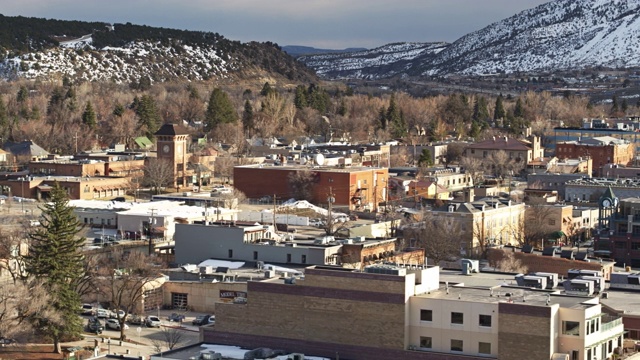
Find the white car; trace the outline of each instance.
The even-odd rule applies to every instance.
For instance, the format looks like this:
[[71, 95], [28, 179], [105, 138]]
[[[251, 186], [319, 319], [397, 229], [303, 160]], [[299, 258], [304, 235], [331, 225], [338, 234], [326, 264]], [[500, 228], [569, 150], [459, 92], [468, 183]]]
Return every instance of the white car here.
[[161, 325], [161, 320], [156, 316], [148, 316], [146, 322], [146, 326], [149, 327], [155, 327], [159, 328]]
[[100, 308], [95, 311], [96, 317], [101, 318], [109, 318], [110, 316], [110, 311], [109, 311], [105, 309]]
[[[120, 329], [120, 324], [118, 320], [116, 319], [108, 319], [106, 322], [106, 328], [119, 331]], [[124, 329], [126, 330], [129, 328], [127, 324], [124, 324]]]

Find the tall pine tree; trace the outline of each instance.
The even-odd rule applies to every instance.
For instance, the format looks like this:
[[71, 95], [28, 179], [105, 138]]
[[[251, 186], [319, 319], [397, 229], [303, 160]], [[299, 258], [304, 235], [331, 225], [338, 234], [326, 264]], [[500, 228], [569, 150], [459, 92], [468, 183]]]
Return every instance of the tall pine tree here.
[[254, 111], [251, 103], [248, 99], [246, 100], [245, 101], [244, 108], [242, 118], [243, 127], [245, 131], [249, 130], [253, 128]]
[[146, 129], [145, 135], [150, 138], [154, 136], [153, 135], [159, 128], [162, 123], [162, 119], [158, 110], [154, 99], [148, 95], [144, 95], [140, 98], [134, 98], [134, 110], [139, 120], [139, 126], [147, 128]]
[[506, 115], [506, 114], [503, 103], [503, 99], [502, 95], [499, 95], [496, 100], [495, 104], [494, 115], [494, 120], [504, 119]]
[[94, 110], [90, 101], [88, 101], [85, 107], [85, 109], [82, 115], [82, 122], [86, 125], [92, 129], [95, 129], [96, 125], [96, 115]]
[[215, 128], [218, 124], [229, 123], [235, 123], [238, 119], [238, 115], [233, 105], [226, 92], [225, 92], [218, 88], [214, 88], [211, 94], [205, 117], [205, 130], [210, 131]]
[[55, 183], [50, 193], [51, 197], [49, 202], [42, 206], [41, 226], [29, 234], [30, 242], [29, 252], [25, 259], [25, 266], [28, 274], [43, 280], [45, 286], [53, 298], [49, 306], [59, 315], [62, 321], [54, 321], [46, 317], [41, 317], [37, 314], [31, 319], [41, 335], [52, 339], [54, 343], [54, 351], [59, 352], [60, 348], [60, 342], [78, 338], [82, 328], [82, 319], [78, 317], [77, 312], [81, 303], [76, 287], [83, 276], [83, 257], [81, 249], [86, 239], [78, 236], [81, 224], [69, 205], [66, 191]]

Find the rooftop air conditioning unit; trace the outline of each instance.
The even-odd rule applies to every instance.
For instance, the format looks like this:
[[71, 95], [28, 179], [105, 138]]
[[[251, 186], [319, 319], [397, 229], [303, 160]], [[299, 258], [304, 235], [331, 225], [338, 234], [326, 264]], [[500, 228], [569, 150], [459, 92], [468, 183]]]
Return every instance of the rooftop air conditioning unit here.
[[273, 270], [267, 270], [264, 272], [264, 276], [266, 279], [270, 279], [275, 277], [276, 275], [275, 271]]

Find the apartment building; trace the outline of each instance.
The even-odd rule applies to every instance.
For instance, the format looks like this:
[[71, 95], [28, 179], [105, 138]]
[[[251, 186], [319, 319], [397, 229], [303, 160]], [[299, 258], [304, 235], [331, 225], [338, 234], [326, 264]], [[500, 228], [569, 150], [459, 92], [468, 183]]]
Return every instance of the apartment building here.
[[[267, 282], [248, 282], [246, 304], [216, 304], [216, 327], [202, 329], [201, 335], [204, 342], [244, 346], [252, 348], [263, 346], [312, 355], [359, 360], [418, 359], [510, 359], [547, 360], [553, 358], [566, 358], [574, 360], [608, 359], [622, 343], [623, 329], [621, 318], [604, 314], [598, 297], [581, 297], [564, 295], [557, 291], [545, 291], [509, 286], [465, 286], [462, 280], [442, 282], [438, 267], [406, 267], [387, 265], [367, 266], [364, 271], [318, 266], [305, 269], [305, 279], [293, 283]], [[477, 282], [467, 276], [464, 281]]]
[[531, 137], [531, 141], [506, 137], [497, 137], [484, 141], [469, 145], [464, 152], [464, 156], [481, 159], [487, 159], [499, 152], [505, 152], [508, 158], [517, 161], [522, 161], [525, 166], [530, 162], [544, 157], [544, 149], [541, 145], [540, 137]]
[[556, 145], [556, 156], [560, 158], [565, 158], [588, 157], [592, 159], [593, 175], [598, 176], [604, 176], [603, 167], [607, 164], [616, 164], [627, 165], [631, 164], [634, 159], [635, 151], [635, 144], [631, 141], [619, 139], [609, 136], [603, 136], [572, 141], [562, 142]]
[[461, 244], [463, 253], [470, 254], [481, 252], [486, 246], [496, 245], [516, 244], [521, 235], [525, 209], [525, 205], [521, 203], [515, 203], [508, 199], [492, 198], [487, 198], [476, 201], [470, 202], [452, 202], [435, 209], [429, 212], [431, 220], [448, 224], [453, 228], [459, 228], [461, 232]]

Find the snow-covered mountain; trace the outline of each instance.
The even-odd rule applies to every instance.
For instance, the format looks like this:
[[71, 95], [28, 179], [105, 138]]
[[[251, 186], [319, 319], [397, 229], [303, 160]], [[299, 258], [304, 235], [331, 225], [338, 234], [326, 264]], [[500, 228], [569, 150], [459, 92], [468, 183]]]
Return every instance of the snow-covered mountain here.
[[[484, 74], [578, 69], [597, 66], [623, 68], [640, 66], [640, 0], [556, 0], [525, 11], [464, 36], [448, 46], [443, 44], [435, 50], [416, 54], [415, 44], [407, 44], [404, 51], [400, 50], [389, 56], [383, 52], [368, 57], [358, 53], [325, 56], [319, 55], [300, 58], [306, 64], [317, 71], [319, 75], [331, 78], [366, 78], [387, 77], [400, 74], [409, 76], [463, 74]], [[401, 47], [400, 43], [392, 47]]]
[[253, 42], [243, 43], [229, 40], [216, 33], [177, 30], [127, 24], [106, 24], [18, 17], [7, 17], [0, 15], [0, 32], [6, 36], [0, 37], [0, 77], [7, 79], [19, 78], [38, 79], [47, 79], [67, 77], [81, 81], [111, 81], [117, 83], [135, 83], [145, 76], [153, 81], [186, 80], [205, 80], [211, 78], [246, 78], [283, 77], [289, 80], [310, 81], [318, 80], [313, 72], [282, 51], [277, 45], [269, 42], [263, 43]]
[[297, 59], [315, 70], [318, 75], [329, 78], [378, 78], [389, 77], [409, 71], [414, 65], [414, 60], [418, 58], [430, 58], [447, 47], [447, 43], [440, 42], [438, 43], [395, 43], [368, 50], [348, 53], [336, 53], [302, 56]]

